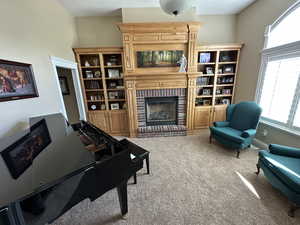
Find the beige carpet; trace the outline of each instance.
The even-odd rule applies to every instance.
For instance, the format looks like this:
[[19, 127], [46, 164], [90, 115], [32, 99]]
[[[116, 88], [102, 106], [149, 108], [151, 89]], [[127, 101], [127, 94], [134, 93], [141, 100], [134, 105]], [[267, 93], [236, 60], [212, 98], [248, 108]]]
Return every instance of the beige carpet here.
[[[288, 200], [283, 196], [268, 183], [262, 172], [258, 177], [254, 174], [256, 170], [257, 150], [251, 149], [241, 152], [241, 159], [235, 159], [235, 153], [220, 146], [215, 143], [209, 145], [207, 130], [198, 136], [139, 139], [131, 139], [136, 143], [142, 146], [150, 151], [151, 175], [145, 175], [146, 169], [141, 170], [138, 175], [138, 185], [132, 185], [132, 179], [128, 187], [129, 203], [129, 212], [125, 220], [121, 218], [116, 189], [110, 191], [94, 202], [84, 201], [73, 208], [54, 223], [58, 225], [98, 225], [102, 224], [159, 225], [190, 225], [194, 224], [213, 225], [249, 225], [274, 225], [287, 225], [300, 224], [300, 209], [294, 219], [287, 216]], [[257, 192], [257, 195], [250, 191], [246, 184]]]

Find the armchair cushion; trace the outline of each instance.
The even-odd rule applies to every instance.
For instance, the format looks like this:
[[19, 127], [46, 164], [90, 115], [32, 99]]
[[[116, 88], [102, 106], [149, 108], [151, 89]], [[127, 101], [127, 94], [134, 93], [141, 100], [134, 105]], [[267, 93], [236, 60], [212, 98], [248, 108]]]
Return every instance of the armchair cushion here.
[[245, 139], [241, 137], [241, 131], [233, 129], [229, 127], [211, 127], [211, 132], [214, 134], [230, 140], [234, 142], [239, 143], [239, 144], [244, 142], [245, 140]]
[[300, 193], [300, 162], [299, 158], [296, 158], [279, 155], [273, 154], [270, 152], [266, 150], [261, 150], [259, 153], [260, 160], [262, 160], [263, 164], [271, 171], [275, 174], [278, 179], [279, 179], [291, 189], [296, 193]]
[[250, 129], [243, 131], [241, 135], [243, 138], [254, 137], [256, 133], [256, 130], [254, 129]]
[[[292, 157], [300, 158], [300, 149], [298, 148], [296, 148], [285, 146], [274, 144], [270, 144], [269, 147], [270, 152], [273, 154], [285, 156]], [[300, 164], [300, 161], [299, 162]]]
[[217, 127], [228, 127], [229, 126], [229, 122], [227, 121], [222, 121], [218, 122], [214, 122], [214, 126]]

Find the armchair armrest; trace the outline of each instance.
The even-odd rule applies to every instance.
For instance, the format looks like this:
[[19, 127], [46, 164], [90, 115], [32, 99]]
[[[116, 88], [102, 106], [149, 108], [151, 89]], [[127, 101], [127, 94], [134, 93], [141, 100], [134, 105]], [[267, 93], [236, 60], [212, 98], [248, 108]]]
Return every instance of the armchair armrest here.
[[270, 152], [273, 154], [281, 155], [285, 156], [292, 157], [300, 158], [300, 150], [299, 148], [295, 148], [281, 145], [274, 144], [270, 144], [269, 147]]
[[227, 121], [222, 121], [218, 122], [214, 122], [214, 126], [217, 127], [228, 127], [229, 126], [229, 122]]
[[243, 133], [241, 135], [243, 138], [254, 137], [256, 133], [256, 130], [254, 129], [250, 129], [243, 131]]

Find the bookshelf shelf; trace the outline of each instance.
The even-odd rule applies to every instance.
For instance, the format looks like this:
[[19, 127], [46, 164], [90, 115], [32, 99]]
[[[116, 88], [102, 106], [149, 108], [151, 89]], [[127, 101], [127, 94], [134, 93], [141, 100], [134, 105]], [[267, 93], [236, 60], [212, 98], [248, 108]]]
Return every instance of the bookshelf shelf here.
[[200, 95], [195, 98], [212, 98], [214, 96], [212, 95]]
[[216, 98], [223, 97], [232, 97], [232, 94], [219, 94], [221, 95], [216, 95]]
[[83, 78], [83, 80], [102, 80], [102, 78]]
[[123, 77], [117, 77], [111, 78], [107, 77], [104, 79], [109, 80], [123, 80]]
[[81, 69], [96, 69], [96, 68], [100, 69], [102, 67], [98, 66], [81, 66]]
[[104, 66], [104, 68], [119, 68], [123, 66], [121, 65], [113, 65], [109, 66]]
[[221, 62], [217, 63], [220, 65], [231, 64], [236, 64], [237, 62], [238, 61], [234, 61], [230, 62]]
[[229, 87], [234, 86], [234, 84], [217, 84], [217, 87]]
[[211, 63], [213, 62], [209, 62], [207, 63], [198, 63], [198, 65], [215, 65], [215, 62]]
[[108, 101], [112, 102], [119, 101], [126, 101], [126, 99], [108, 99]]
[[87, 100], [87, 102], [105, 102], [105, 100]]
[[217, 74], [217, 76], [234, 76], [236, 74], [234, 73], [226, 73], [222, 74]]

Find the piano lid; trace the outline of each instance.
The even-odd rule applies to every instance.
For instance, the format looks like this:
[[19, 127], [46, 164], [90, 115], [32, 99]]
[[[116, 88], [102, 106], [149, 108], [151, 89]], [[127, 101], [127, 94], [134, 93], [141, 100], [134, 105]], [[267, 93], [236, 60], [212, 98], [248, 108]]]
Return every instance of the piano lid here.
[[88, 167], [95, 163], [94, 156], [91, 152], [87, 151], [79, 136], [79, 133], [73, 130], [66, 122], [65, 118], [60, 113], [32, 118], [30, 120], [30, 129], [18, 133], [11, 137], [7, 137], [0, 140], [0, 149], [1, 153], [0, 160], [0, 178], [1, 182], [0, 195], [0, 207], [24, 197], [37, 191], [46, 186], [51, 185], [63, 178], [72, 173]]

